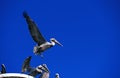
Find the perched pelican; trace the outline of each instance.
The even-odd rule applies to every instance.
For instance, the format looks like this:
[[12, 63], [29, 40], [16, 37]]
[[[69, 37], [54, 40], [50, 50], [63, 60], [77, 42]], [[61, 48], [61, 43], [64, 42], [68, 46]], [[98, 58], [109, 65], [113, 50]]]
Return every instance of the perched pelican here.
[[23, 15], [26, 20], [26, 22], [27, 22], [30, 33], [33, 39], [37, 44], [38, 45], [34, 47], [33, 51], [35, 54], [36, 55], [41, 54], [41, 52], [45, 51], [47, 49], [52, 47], [56, 44], [57, 44], [61, 46], [62, 46], [62, 44], [58, 42], [55, 38], [51, 38], [50, 41], [51, 42], [46, 41], [43, 36], [40, 32], [36, 24], [35, 23], [30, 17], [27, 13], [28, 12], [23, 12]]
[[41, 76], [39, 77], [42, 78], [49, 78], [49, 74], [50, 74], [49, 70], [46, 64], [43, 64], [42, 66], [42, 70], [43, 72]]
[[4, 64], [1, 65], [1, 70], [0, 74], [6, 73], [6, 68]]
[[55, 76], [55, 78], [60, 78], [58, 73], [56, 73]]
[[40, 65], [35, 68], [30, 66], [31, 56], [30, 56], [26, 58], [23, 64], [22, 69], [22, 73], [26, 72], [30, 73], [28, 74], [32, 76], [35, 77], [40, 74], [42, 73], [42, 67], [43, 69], [42, 65]]

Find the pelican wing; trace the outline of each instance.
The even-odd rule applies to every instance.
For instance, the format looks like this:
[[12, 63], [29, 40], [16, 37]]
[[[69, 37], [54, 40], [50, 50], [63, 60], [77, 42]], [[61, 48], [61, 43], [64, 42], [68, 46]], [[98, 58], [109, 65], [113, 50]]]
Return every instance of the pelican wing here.
[[1, 71], [2, 75], [4, 73], [6, 73], [6, 69], [4, 64], [1, 65], [2, 69], [1, 67]]
[[24, 61], [24, 62], [22, 66], [22, 72], [24, 72], [28, 71], [31, 67], [30, 66], [31, 56], [27, 57]]
[[46, 42], [46, 41], [40, 32], [36, 24], [35, 23], [29, 16], [26, 12], [23, 12], [23, 15], [26, 20], [26, 22], [27, 22], [30, 33], [34, 41], [38, 43], [38, 45], [40, 45], [45, 42]]

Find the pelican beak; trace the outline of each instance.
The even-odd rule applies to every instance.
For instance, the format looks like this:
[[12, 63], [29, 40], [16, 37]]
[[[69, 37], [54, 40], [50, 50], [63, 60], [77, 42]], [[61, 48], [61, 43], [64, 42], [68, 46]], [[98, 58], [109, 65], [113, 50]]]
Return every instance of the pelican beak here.
[[56, 40], [55, 39], [55, 43], [61, 46], [63, 46], [61, 43]]

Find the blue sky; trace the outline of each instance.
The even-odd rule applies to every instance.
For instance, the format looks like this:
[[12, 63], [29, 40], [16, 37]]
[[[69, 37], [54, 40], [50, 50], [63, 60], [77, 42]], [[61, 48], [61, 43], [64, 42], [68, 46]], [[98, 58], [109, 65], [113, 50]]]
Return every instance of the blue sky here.
[[[120, 9], [119, 11], [120, 5], [120, 1], [116, 0], [61, 0], [1, 0], [0, 3], [0, 34], [1, 36], [0, 41], [1, 45], [0, 46], [1, 51], [0, 52], [0, 64], [4, 63], [6, 66], [7, 72], [16, 72], [20, 73], [21, 71], [22, 64], [25, 58], [31, 55], [32, 56], [31, 65], [32, 66], [34, 67], [40, 64], [46, 63], [51, 73], [50, 74], [50, 78], [54, 78], [54, 74], [57, 72], [59, 73], [61, 78], [120, 78], [120, 67], [119, 59], [120, 59], [119, 55], [120, 55], [119, 51], [120, 29], [120, 22], [119, 24], [120, 18]], [[48, 42], [51, 37], [55, 38], [59, 41], [65, 46], [61, 47], [57, 45], [45, 51], [43, 55], [44, 55], [44, 59], [40, 58], [39, 56], [35, 56], [32, 51], [33, 51], [33, 46], [37, 44], [32, 40], [32, 39], [28, 30], [28, 28], [25, 20], [22, 15], [22, 11], [27, 11], [30, 16], [36, 23], [44, 36]]]

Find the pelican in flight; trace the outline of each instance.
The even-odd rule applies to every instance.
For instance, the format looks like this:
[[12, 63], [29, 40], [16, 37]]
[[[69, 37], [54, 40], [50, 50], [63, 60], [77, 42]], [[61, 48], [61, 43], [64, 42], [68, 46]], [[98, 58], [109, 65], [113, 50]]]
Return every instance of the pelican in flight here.
[[60, 45], [61, 46], [63, 45], [54, 38], [52, 38], [51, 37], [50, 42], [46, 41], [42, 34], [40, 32], [36, 24], [30, 17], [27, 13], [28, 12], [23, 12], [23, 15], [26, 20], [26, 21], [28, 25], [29, 31], [33, 39], [37, 44], [37, 46], [34, 46], [34, 47], [33, 51], [35, 55], [41, 54], [43, 52], [47, 49], [52, 47], [56, 44]]
[[1, 65], [1, 70], [0, 74], [6, 73], [6, 68], [4, 64]]

